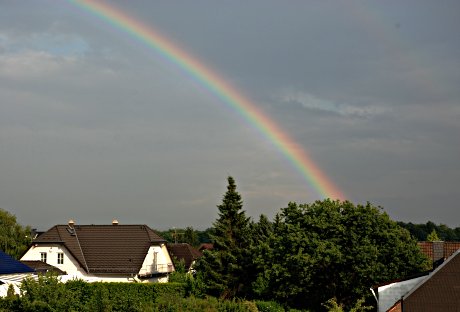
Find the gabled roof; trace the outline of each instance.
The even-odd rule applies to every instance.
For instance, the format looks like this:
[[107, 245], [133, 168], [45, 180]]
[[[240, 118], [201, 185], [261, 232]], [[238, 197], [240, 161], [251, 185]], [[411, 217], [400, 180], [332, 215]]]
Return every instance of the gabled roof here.
[[14, 259], [10, 256], [0, 250], [0, 274], [4, 274], [25, 273], [29, 273], [34, 272], [34, 270], [21, 262]]
[[186, 243], [178, 243], [176, 244], [168, 244], [167, 247], [171, 255], [179, 260], [184, 260], [184, 262], [186, 269], [189, 269], [194, 261], [202, 256], [202, 253], [194, 248], [190, 245]]
[[404, 310], [411, 311], [457, 311], [460, 295], [460, 250], [458, 250], [437, 268], [425, 279], [406, 294], [403, 298], [402, 303], [403, 301]]
[[63, 244], [72, 255], [88, 273], [110, 273], [134, 274], [138, 273], [148, 252], [150, 246], [167, 242], [154, 232], [151, 228], [146, 225], [56, 225], [38, 237], [32, 242], [35, 244], [53, 244], [51, 243]]

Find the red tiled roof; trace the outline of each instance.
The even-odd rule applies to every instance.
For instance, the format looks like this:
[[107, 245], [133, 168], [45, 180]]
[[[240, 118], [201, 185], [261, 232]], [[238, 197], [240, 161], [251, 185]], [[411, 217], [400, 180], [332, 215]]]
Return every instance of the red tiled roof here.
[[[460, 247], [460, 242], [447, 242], [441, 241], [437, 242], [423, 241], [417, 243], [423, 253], [433, 262], [439, 260], [434, 258], [440, 257], [445, 259], [449, 257], [457, 251]], [[440, 246], [437, 248], [441, 248], [440, 252], [436, 252], [435, 256], [435, 246]]]
[[215, 247], [213, 247], [213, 243], [203, 243], [199, 246], [198, 250], [200, 251], [207, 250], [211, 250]]
[[423, 253], [430, 259], [432, 260], [433, 258], [433, 253], [432, 242], [427, 242], [423, 241], [425, 242], [418, 242], [418, 244], [422, 252]]
[[451, 256], [453, 254], [459, 249], [460, 249], [460, 242], [445, 242], [444, 245], [444, 257], [447, 258]]
[[89, 273], [137, 273], [140, 269], [150, 246], [166, 242], [165, 240], [156, 234], [152, 229], [145, 225], [76, 225], [71, 227], [68, 225], [56, 225], [44, 233], [34, 240], [34, 244], [45, 244], [54, 243], [63, 244], [84, 269]]
[[189, 269], [193, 262], [195, 260], [201, 257], [202, 253], [194, 248], [190, 245], [186, 243], [180, 243], [176, 244], [168, 244], [167, 247], [171, 255], [175, 257], [179, 260], [183, 259], [186, 269]]

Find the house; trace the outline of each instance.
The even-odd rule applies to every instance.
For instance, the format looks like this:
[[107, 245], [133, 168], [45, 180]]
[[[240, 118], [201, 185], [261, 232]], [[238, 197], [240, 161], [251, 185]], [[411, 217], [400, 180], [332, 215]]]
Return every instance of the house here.
[[21, 264], [22, 263], [33, 269], [36, 273], [45, 274], [49, 272], [51, 272], [58, 275], [66, 275], [67, 273], [63, 271], [56, 267], [44, 262], [37, 260], [21, 260]]
[[450, 241], [422, 241], [417, 243], [423, 253], [429, 258], [432, 264], [433, 268], [435, 268], [440, 265], [443, 261], [449, 257], [460, 248], [460, 242]]
[[172, 244], [168, 244], [167, 247], [172, 257], [174, 257], [178, 260], [180, 261], [184, 261], [185, 269], [189, 272], [190, 272], [196, 260], [202, 256], [202, 253], [190, 245], [186, 243], [176, 243]]
[[13, 274], [32, 273], [35, 271], [34, 270], [28, 266], [16, 260], [7, 254], [0, 250], [0, 276], [8, 274]]
[[213, 250], [214, 246], [213, 247], [213, 243], [203, 243], [199, 246], [198, 250], [201, 252], [205, 251], [206, 250]]
[[377, 287], [378, 296], [372, 289], [377, 300], [379, 312], [411, 312], [415, 311], [420, 312], [436, 311], [451, 312], [458, 311], [460, 304], [460, 250], [459, 249], [429, 274], [422, 275], [414, 278]]
[[76, 225], [72, 219], [67, 225], [56, 225], [33, 240], [32, 245], [20, 260], [27, 261], [41, 261], [52, 265], [62, 271], [67, 272], [66, 278], [77, 278], [91, 282], [95, 281], [120, 282], [134, 281], [149, 282], [167, 282], [168, 274], [175, 269], [166, 246], [166, 241], [158, 235], [147, 225], [120, 225], [116, 219], [109, 225]]
[[18, 294], [19, 290], [18, 286], [25, 277], [29, 277], [34, 274], [34, 270], [30, 267], [14, 259], [10, 256], [0, 250], [0, 296], [2, 297], [6, 296], [9, 286], [13, 285], [15, 292]]

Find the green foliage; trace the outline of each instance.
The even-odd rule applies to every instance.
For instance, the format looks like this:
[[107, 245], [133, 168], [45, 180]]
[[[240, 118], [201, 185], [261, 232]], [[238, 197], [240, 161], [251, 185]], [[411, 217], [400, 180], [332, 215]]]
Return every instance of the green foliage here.
[[156, 231], [160, 236], [170, 243], [187, 243], [194, 247], [198, 247], [202, 243], [207, 243], [211, 242], [212, 229], [210, 228], [203, 230], [196, 230], [192, 227], [187, 227], [185, 228], [174, 228], [164, 231]]
[[60, 282], [57, 276], [52, 274], [45, 275], [39, 275], [37, 281], [29, 277], [23, 280], [20, 287], [20, 295], [23, 309], [26, 311], [51, 311], [56, 310], [61, 311], [65, 311], [76, 303], [76, 299], [73, 293], [67, 291], [64, 284]]
[[9, 284], [7, 292], [7, 296], [3, 298], [0, 297], [0, 311], [19, 311], [22, 309], [21, 306], [21, 302], [19, 296], [15, 294], [15, 290], [13, 284]]
[[420, 251], [415, 240], [411, 238], [410, 234], [395, 223], [381, 209], [370, 204], [355, 206], [347, 201], [342, 202], [338, 201], [324, 200], [310, 204], [298, 205], [292, 202], [278, 214], [273, 225], [273, 233], [268, 240], [269, 247], [263, 255], [258, 255], [257, 261], [266, 268], [259, 276], [256, 285], [266, 289], [261, 293], [296, 308], [308, 308], [317, 311], [323, 309], [322, 304], [330, 298], [337, 298], [337, 303], [348, 309], [360, 298], [369, 295], [368, 286], [377, 283], [403, 277], [423, 270], [427, 265], [426, 259]]
[[460, 241], [460, 227], [453, 228], [453, 229], [444, 224], [437, 225], [429, 220], [426, 224], [416, 224], [410, 223], [398, 222], [398, 224], [406, 229], [419, 241], [429, 241], [428, 236], [435, 230], [440, 240], [447, 241]]
[[25, 252], [29, 246], [32, 241], [31, 232], [31, 228], [28, 226], [24, 227], [17, 223], [16, 217], [8, 212], [0, 208], [0, 249], [9, 255], [18, 260]]
[[269, 273], [271, 269], [271, 264], [267, 263], [266, 259], [271, 255], [271, 247], [269, 244], [270, 240], [273, 239], [273, 225], [265, 215], [261, 215], [259, 219], [258, 223], [251, 223], [251, 246], [252, 264], [248, 267], [248, 271], [247, 273], [251, 282], [251, 286], [246, 293], [252, 297], [263, 299], [270, 299], [269, 286]]
[[[102, 287], [95, 287], [93, 290], [92, 295], [88, 303], [87, 304], [89, 310], [97, 312], [105, 312], [112, 311], [112, 303], [110, 299], [109, 298], [109, 293], [106, 287], [99, 285], [101, 284], [93, 284], [96, 286], [100, 286]], [[122, 306], [124, 309], [124, 305], [122, 302]], [[116, 305], [116, 303], [113, 304]]]
[[334, 298], [332, 298], [328, 300], [322, 305], [327, 309], [328, 312], [344, 312], [343, 307], [337, 303], [336, 299]]
[[440, 239], [435, 229], [433, 229], [433, 230], [427, 237], [427, 241], [433, 242], [434, 241], [440, 241]]
[[183, 241], [184, 243], [188, 243], [189, 245], [197, 247], [200, 243], [198, 236], [197, 231], [194, 230], [193, 227], [187, 227], [184, 232], [183, 237]]
[[188, 274], [186, 278], [185, 289], [185, 296], [190, 297], [188, 296], [193, 296], [199, 298], [205, 298], [206, 294], [206, 285], [204, 282], [200, 273], [193, 274], [195, 275]]
[[[344, 310], [343, 305], [339, 305], [336, 300], [335, 298], [331, 298], [322, 305], [327, 309], [328, 312], [344, 312]], [[349, 311], [350, 312], [361, 312], [373, 310], [373, 306], [364, 306], [365, 300], [364, 298], [360, 298]]]
[[278, 303], [274, 301], [255, 301], [258, 311], [263, 312], [284, 312], [285, 310], [283, 306], [282, 306]]
[[251, 261], [250, 257], [249, 220], [242, 209], [242, 200], [240, 195], [236, 190], [236, 185], [233, 177], [228, 177], [228, 182], [227, 191], [223, 197], [222, 204], [218, 205], [219, 217], [214, 223], [213, 228], [214, 236], [213, 234], [214, 248], [212, 251], [205, 251], [203, 257], [199, 259], [195, 268], [201, 275], [206, 285], [207, 292], [211, 295], [224, 298], [232, 298], [238, 295], [242, 294], [242, 290], [250, 285], [248, 278], [247, 269]]
[[60, 282], [57, 276], [53, 275], [42, 275], [36, 280], [29, 278], [23, 281], [20, 288], [21, 292], [21, 296], [11, 295], [0, 299], [0, 310], [3, 309], [7, 311], [161, 311], [156, 309], [156, 301], [161, 300], [166, 297], [183, 298], [186, 292], [186, 284], [178, 283], [90, 283], [79, 280], [69, 281], [65, 284]]
[[154, 311], [183, 312], [199, 312], [206, 311], [229, 312], [255, 312], [253, 309], [253, 305], [246, 303], [248, 302], [233, 300], [224, 300], [211, 297], [204, 299], [193, 297], [182, 298], [178, 297], [165, 295], [157, 300]]
[[185, 267], [185, 262], [183, 258], [179, 260], [175, 257], [173, 257], [173, 260], [175, 271], [170, 274], [169, 277], [169, 282], [184, 283], [186, 282], [186, 280], [188, 273]]
[[366, 306], [365, 303], [366, 300], [363, 298], [362, 298], [358, 300], [351, 309], [350, 312], [355, 312], [370, 311], [374, 309], [373, 306]]

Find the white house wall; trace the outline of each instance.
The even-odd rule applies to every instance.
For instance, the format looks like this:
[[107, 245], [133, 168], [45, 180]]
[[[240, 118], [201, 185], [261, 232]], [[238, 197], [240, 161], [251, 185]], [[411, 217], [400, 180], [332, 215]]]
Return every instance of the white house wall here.
[[[87, 275], [83, 268], [81, 268], [78, 262], [64, 246], [57, 244], [51, 244], [46, 246], [42, 245], [33, 245], [24, 255], [20, 260], [24, 260], [41, 261], [41, 253], [43, 252], [47, 254], [47, 259], [46, 263], [58, 268], [63, 271], [70, 275], [77, 277], [82, 277]], [[58, 264], [58, 253], [64, 253], [64, 259], [63, 264]]]
[[[80, 265], [76, 260], [64, 246], [57, 244], [51, 244], [53, 245], [41, 246], [43, 245], [32, 246], [20, 260], [41, 260], [41, 252], [47, 252], [47, 263], [54, 266], [67, 273], [66, 275], [60, 276], [61, 281], [65, 282], [74, 279], [79, 279], [88, 282], [126, 282], [133, 281], [133, 278], [123, 277], [111, 275], [105, 276], [99, 276], [91, 274], [87, 274], [85, 270]], [[64, 253], [64, 260], [63, 264], [58, 264], [57, 257], [58, 253]]]
[[[33, 245], [24, 255], [21, 260], [41, 261], [41, 252], [47, 253], [47, 263], [58, 268], [68, 274], [60, 277], [63, 282], [74, 279], [80, 279], [89, 282], [126, 282], [141, 281], [134, 277], [105, 274], [106, 275], [94, 274], [87, 274], [85, 270], [80, 265], [76, 260], [64, 246], [58, 244], [42, 245]], [[139, 273], [141, 275], [147, 275], [160, 272], [165, 273], [173, 271], [173, 265], [165, 244], [151, 246], [149, 249], [146, 257]], [[140, 280], [143, 282], [167, 282], [168, 278], [164, 276], [160, 277], [152, 277]], [[63, 264], [58, 264], [58, 253], [64, 253], [64, 259]], [[157, 252], [157, 270], [154, 266], [154, 253]]]
[[[155, 273], [162, 272], [160, 273], [172, 272], [174, 269], [171, 258], [165, 244], [151, 246], [150, 247], [138, 275], [147, 275]], [[157, 254], [156, 265], [155, 267], [154, 254]]]

